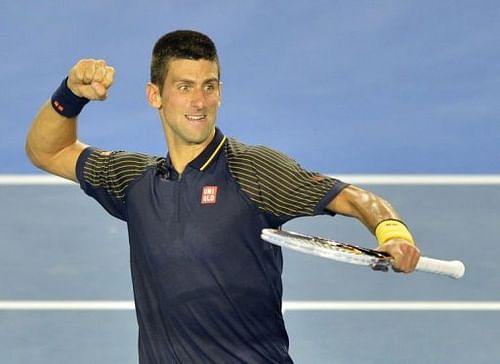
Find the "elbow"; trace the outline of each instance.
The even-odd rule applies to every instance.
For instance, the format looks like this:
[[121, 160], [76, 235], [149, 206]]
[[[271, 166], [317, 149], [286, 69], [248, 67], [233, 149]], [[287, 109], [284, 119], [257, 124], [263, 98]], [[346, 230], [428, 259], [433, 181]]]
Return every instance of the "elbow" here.
[[34, 148], [33, 144], [30, 140], [30, 139], [29, 135], [26, 140], [25, 147], [25, 153], [31, 163], [36, 167], [43, 170], [47, 170], [47, 163], [44, 159], [39, 152], [36, 151], [36, 148]]
[[29, 141], [29, 137], [26, 141], [25, 146], [25, 153], [29, 160], [34, 166], [38, 168], [42, 168], [42, 164], [39, 158], [37, 158], [36, 154], [33, 150]]

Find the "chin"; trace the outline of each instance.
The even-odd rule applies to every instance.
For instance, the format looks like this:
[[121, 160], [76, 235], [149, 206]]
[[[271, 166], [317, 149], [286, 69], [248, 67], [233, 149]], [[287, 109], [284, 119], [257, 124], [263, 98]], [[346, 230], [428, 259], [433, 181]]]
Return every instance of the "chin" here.
[[190, 133], [188, 137], [185, 139], [191, 144], [203, 144], [213, 137], [214, 133], [214, 129], [213, 128], [209, 129], [211, 130], [201, 131], [198, 133]]

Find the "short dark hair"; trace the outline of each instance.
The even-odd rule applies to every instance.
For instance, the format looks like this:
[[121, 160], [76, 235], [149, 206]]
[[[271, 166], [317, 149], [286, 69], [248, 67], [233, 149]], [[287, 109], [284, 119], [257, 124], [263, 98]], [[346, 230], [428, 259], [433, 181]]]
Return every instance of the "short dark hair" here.
[[175, 59], [184, 59], [197, 60], [202, 59], [216, 62], [218, 66], [218, 75], [220, 79], [220, 66], [215, 45], [209, 37], [202, 33], [190, 30], [177, 30], [166, 34], [159, 38], [153, 48], [150, 72], [150, 81], [154, 84], [158, 86], [161, 93], [168, 70], [169, 61]]

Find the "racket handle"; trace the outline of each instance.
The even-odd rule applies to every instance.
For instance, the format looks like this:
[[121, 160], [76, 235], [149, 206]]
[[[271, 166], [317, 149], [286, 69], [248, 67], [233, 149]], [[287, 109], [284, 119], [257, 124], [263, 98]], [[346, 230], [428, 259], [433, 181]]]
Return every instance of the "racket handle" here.
[[461, 278], [464, 274], [465, 270], [465, 266], [462, 262], [457, 260], [451, 261], [447, 261], [424, 257], [420, 257], [419, 261], [417, 265], [416, 270], [424, 272], [427, 272], [445, 275], [456, 279]]

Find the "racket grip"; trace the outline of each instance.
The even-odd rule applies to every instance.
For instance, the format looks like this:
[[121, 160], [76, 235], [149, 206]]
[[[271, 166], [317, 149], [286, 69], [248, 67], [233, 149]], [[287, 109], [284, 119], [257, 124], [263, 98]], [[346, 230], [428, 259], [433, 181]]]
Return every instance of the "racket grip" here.
[[456, 260], [452, 261], [448, 261], [430, 258], [424, 257], [420, 257], [419, 261], [416, 267], [416, 270], [424, 272], [427, 272], [445, 275], [453, 278], [458, 279], [462, 277], [465, 272], [465, 268], [464, 264], [460, 261]]

